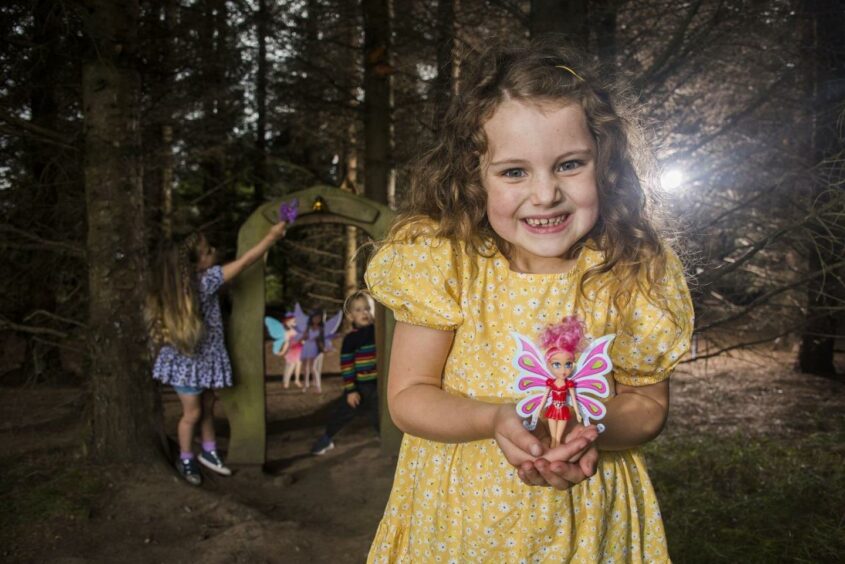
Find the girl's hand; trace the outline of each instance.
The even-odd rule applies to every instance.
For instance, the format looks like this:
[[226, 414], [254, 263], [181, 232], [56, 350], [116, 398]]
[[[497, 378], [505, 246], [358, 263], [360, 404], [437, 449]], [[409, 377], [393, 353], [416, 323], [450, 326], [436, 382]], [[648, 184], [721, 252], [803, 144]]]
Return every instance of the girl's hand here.
[[276, 241], [284, 237], [285, 236], [287, 223], [285, 221], [281, 221], [271, 227], [268, 234], [272, 236], [273, 240]]
[[501, 404], [496, 411], [493, 423], [493, 436], [509, 463], [517, 467], [526, 462], [532, 462], [546, 451], [546, 448], [538, 437], [524, 427], [521, 418], [517, 415], [514, 404]]
[[523, 462], [519, 467], [518, 473], [523, 482], [529, 485], [554, 487], [561, 490], [566, 489], [594, 474], [597, 466], [598, 452], [594, 444], [598, 434], [594, 426], [588, 427], [577, 425], [566, 435], [564, 443], [544, 453], [543, 457], [532, 461]]

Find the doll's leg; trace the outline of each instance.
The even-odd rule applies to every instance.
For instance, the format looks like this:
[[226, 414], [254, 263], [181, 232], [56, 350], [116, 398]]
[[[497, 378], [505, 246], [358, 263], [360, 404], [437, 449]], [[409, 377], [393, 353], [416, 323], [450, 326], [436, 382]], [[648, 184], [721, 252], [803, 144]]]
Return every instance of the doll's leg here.
[[567, 421], [557, 421], [557, 426], [554, 432], [554, 446], [560, 446], [564, 430], [566, 426]]
[[301, 387], [301, 381], [300, 383], [302, 368], [302, 364], [301, 360], [296, 360], [294, 371], [295, 377], [294, 383], [297, 387]]
[[550, 434], [550, 448], [556, 448], [560, 443], [560, 436], [559, 432], [560, 422], [556, 420], [552, 419], [548, 419], [548, 422]]
[[290, 380], [294, 370], [294, 363], [286, 361], [285, 362], [283, 376], [283, 388], [288, 389], [290, 384]]
[[304, 389], [308, 388], [310, 384], [310, 379], [313, 359], [308, 358], [303, 360], [304, 368]]
[[314, 371], [315, 387], [317, 392], [320, 393], [321, 391], [321, 374], [324, 356], [324, 353], [319, 353], [317, 357], [313, 361], [314, 365], [313, 367]]
[[183, 412], [178, 425], [178, 436], [179, 446], [182, 453], [188, 453], [192, 452], [192, 445], [195, 427], [202, 417], [202, 403], [200, 395], [195, 395], [177, 394], [181, 403]]

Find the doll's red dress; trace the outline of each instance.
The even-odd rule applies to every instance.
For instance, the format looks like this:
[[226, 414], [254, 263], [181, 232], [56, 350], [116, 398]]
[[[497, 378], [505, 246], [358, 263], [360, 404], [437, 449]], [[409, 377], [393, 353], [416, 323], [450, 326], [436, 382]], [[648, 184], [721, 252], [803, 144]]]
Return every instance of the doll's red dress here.
[[568, 421], [570, 418], [570, 412], [567, 405], [567, 398], [568, 390], [574, 387], [573, 381], [566, 380], [563, 385], [558, 386], [554, 378], [547, 378], [546, 385], [550, 390], [551, 401], [544, 414], [547, 419], [562, 421]]

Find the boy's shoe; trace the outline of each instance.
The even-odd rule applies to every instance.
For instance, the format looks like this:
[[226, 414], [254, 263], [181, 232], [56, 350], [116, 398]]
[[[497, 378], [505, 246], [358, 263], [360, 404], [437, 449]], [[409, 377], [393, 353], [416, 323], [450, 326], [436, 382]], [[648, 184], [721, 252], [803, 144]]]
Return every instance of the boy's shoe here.
[[199, 461], [201, 464], [215, 472], [224, 476], [230, 476], [232, 473], [230, 469], [225, 466], [222, 460], [217, 453], [216, 450], [208, 451], [203, 450], [199, 456]]
[[327, 435], [323, 435], [323, 436], [319, 438], [313, 446], [311, 450], [311, 454], [316, 455], [322, 455], [329, 450], [333, 449], [335, 446], [331, 438]]
[[201, 485], [203, 480], [199, 467], [195, 459], [181, 459], [177, 464], [177, 468], [180, 474], [184, 477], [186, 481], [192, 485], [197, 486]]

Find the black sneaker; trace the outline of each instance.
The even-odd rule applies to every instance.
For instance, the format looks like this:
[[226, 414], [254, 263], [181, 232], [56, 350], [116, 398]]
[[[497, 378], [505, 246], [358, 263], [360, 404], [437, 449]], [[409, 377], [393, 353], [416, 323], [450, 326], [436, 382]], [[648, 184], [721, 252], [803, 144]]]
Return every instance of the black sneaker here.
[[199, 456], [199, 462], [204, 466], [219, 474], [226, 476], [230, 476], [232, 473], [230, 469], [225, 466], [222, 460], [217, 453], [216, 450], [208, 451], [203, 450]]
[[192, 485], [197, 486], [201, 485], [203, 480], [199, 467], [195, 459], [181, 459], [177, 464], [177, 468], [186, 481]]
[[331, 438], [327, 435], [321, 436], [312, 447], [311, 454], [316, 455], [322, 455], [329, 450], [333, 449], [335, 446]]

